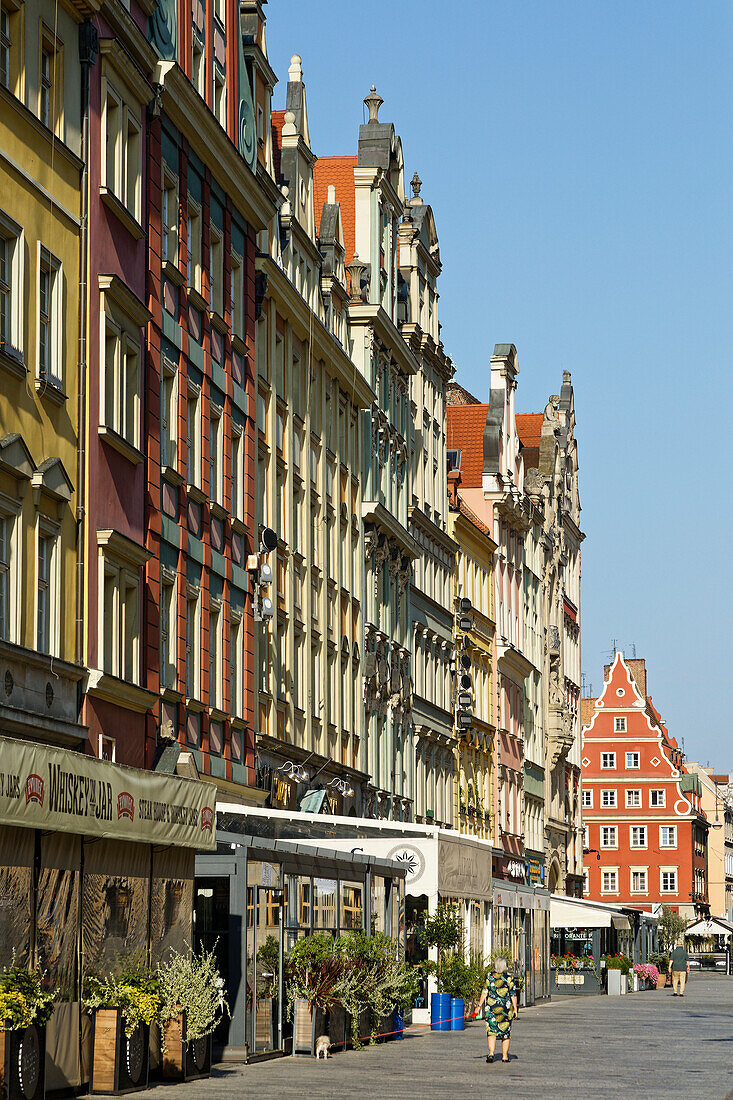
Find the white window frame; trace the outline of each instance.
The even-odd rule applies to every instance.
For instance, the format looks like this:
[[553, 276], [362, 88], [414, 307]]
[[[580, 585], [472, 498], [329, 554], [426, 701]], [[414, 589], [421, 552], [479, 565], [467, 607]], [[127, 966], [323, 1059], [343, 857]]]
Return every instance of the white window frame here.
[[230, 614], [230, 712], [233, 717], [244, 718], [244, 625], [241, 611], [231, 609]]
[[[601, 894], [618, 894], [619, 890], [619, 867], [601, 867], [600, 871], [601, 877]], [[605, 875], [613, 876], [613, 884], [605, 885]]]
[[10, 8], [4, 4], [0, 4], [0, 84], [8, 90], [11, 90], [11, 62], [12, 40], [10, 26], [11, 15]]
[[25, 297], [24, 286], [24, 270], [25, 238], [23, 228], [8, 215], [0, 209], [0, 235], [7, 243], [6, 275], [5, 336], [4, 343], [0, 343], [0, 354], [14, 361], [20, 369], [24, 369], [23, 314]]
[[[103, 55], [101, 98], [102, 131], [101, 140], [101, 181], [100, 192], [104, 200], [111, 196], [133, 219], [136, 238], [142, 235], [142, 178], [143, 138], [142, 121], [143, 103], [132, 83], [134, 78], [128, 70], [126, 57], [115, 40], [109, 40], [102, 43], [101, 51]], [[111, 121], [111, 106], [117, 110], [116, 117]], [[111, 157], [109, 147], [111, 141], [113, 147]]]
[[[648, 893], [648, 867], [629, 867], [630, 877], [629, 881], [630, 887], [631, 894], [644, 894]], [[634, 875], [643, 876], [643, 885], [634, 886]]]
[[593, 792], [592, 788], [582, 788], [582, 808], [588, 809], [589, 808], [593, 809]]
[[244, 312], [243, 283], [243, 259], [232, 249], [230, 259], [230, 323], [232, 335], [243, 340], [244, 330], [243, 316]]
[[[98, 658], [99, 668], [107, 674], [135, 685], [141, 685], [142, 597], [141, 565], [148, 555], [145, 550], [113, 531], [97, 531], [99, 555], [99, 595]], [[106, 606], [107, 581], [111, 582], [111, 608]]]
[[626, 770], [640, 770], [640, 753], [636, 751], [630, 751], [625, 753], [625, 766]]
[[186, 277], [188, 289], [193, 290], [200, 294], [202, 283], [202, 216], [201, 207], [189, 194], [187, 202], [187, 216], [186, 239], [187, 256]]
[[18, 501], [0, 493], [0, 520], [6, 524], [6, 544], [5, 555], [7, 560], [0, 568], [5, 578], [6, 602], [6, 613], [7, 621], [5, 625], [0, 621], [0, 639], [19, 645], [21, 637], [21, 614], [23, 593], [22, 584], [24, 571], [22, 567], [22, 533], [21, 506]]
[[177, 470], [178, 448], [178, 409], [179, 373], [177, 365], [167, 357], [163, 357], [161, 367], [161, 467]]
[[221, 599], [210, 599], [209, 608], [209, 683], [208, 692], [210, 709], [221, 711], [222, 707], [222, 672], [223, 662], [222, 658], [223, 636], [223, 612]]
[[[650, 808], [665, 808], [666, 804], [666, 791], [663, 787], [662, 789], [650, 789], [649, 794], [649, 804]], [[653, 797], [655, 795], [661, 795], [661, 800], [655, 801]]]
[[210, 299], [209, 304], [210, 312], [222, 317], [224, 313], [224, 271], [223, 254], [224, 250], [223, 233], [214, 225], [210, 223], [209, 234], [209, 279]]
[[[188, 699], [200, 699], [201, 689], [201, 624], [200, 620], [201, 610], [201, 594], [200, 587], [188, 584], [186, 598], [186, 655], [185, 678], [185, 691]], [[191, 611], [193, 615], [192, 623], [190, 617]], [[188, 628], [191, 623], [191, 632]], [[189, 636], [192, 631], [193, 637]]]
[[244, 472], [244, 432], [240, 425], [232, 423], [231, 428], [231, 459], [230, 476], [231, 498], [231, 512], [232, 518], [241, 520], [243, 516]]
[[[49, 250], [38, 241], [37, 250], [37, 262], [36, 339], [36, 374], [39, 382], [53, 386], [63, 392], [64, 358], [63, 321], [63, 270], [61, 260], [54, 256]], [[44, 274], [49, 278], [47, 322], [48, 330], [46, 351], [47, 361], [45, 369], [41, 362], [41, 329], [42, 325], [41, 302], [41, 281]]]
[[[618, 849], [618, 827], [615, 825], [601, 825], [600, 830], [599, 847], [603, 849]], [[607, 833], [612, 836], [614, 840], [607, 842], [605, 840], [605, 834]]]
[[[37, 651], [55, 656], [60, 655], [61, 587], [61, 579], [60, 575], [61, 557], [59, 543], [61, 530], [60, 525], [39, 512], [36, 518], [35, 545], [35, 596], [34, 621], [35, 625], [34, 638]], [[48, 622], [48, 647], [41, 647], [39, 633], [41, 608], [40, 591], [40, 548], [42, 539], [49, 541], [50, 545], [46, 602]]]
[[642, 804], [642, 793], [640, 789], [627, 789], [625, 792], [625, 808], [641, 808]]
[[589, 870], [587, 866], [583, 870], [583, 894], [587, 894], [589, 891]]
[[186, 473], [188, 487], [201, 488], [202, 452], [202, 445], [201, 388], [189, 380], [187, 384], [187, 402], [186, 413], [187, 435]]
[[626, 717], [622, 717], [616, 716], [614, 719], [614, 732], [617, 733], [622, 732], [626, 732], [627, 728], [626, 721]]
[[[149, 318], [148, 310], [116, 276], [100, 275], [100, 339], [101, 385], [99, 415], [100, 434], [107, 436], [110, 442], [135, 462], [143, 460], [140, 452], [141, 432], [142, 338], [142, 328]], [[108, 340], [113, 341], [111, 365], [108, 354]]]
[[617, 792], [615, 788], [601, 790], [601, 808], [617, 808]]
[[[601, 752], [601, 770], [614, 770], [616, 767], [616, 752]], [[611, 763], [605, 763], [606, 759], [610, 759]]]
[[[635, 849], [646, 849], [648, 845], [648, 831], [646, 825], [631, 825], [629, 831], [629, 836], [630, 848]], [[643, 830], [643, 843], [639, 842], [638, 837]]]
[[[168, 689], [177, 690], [177, 577], [174, 571], [163, 567], [161, 571], [160, 604], [160, 684], [161, 690]], [[163, 630], [166, 623], [168, 630]]]
[[198, 32], [194, 29], [192, 33], [191, 44], [191, 82], [201, 98], [205, 99], [205, 51], [204, 44]]
[[[665, 894], [678, 894], [678, 866], [660, 866], [659, 871], [660, 893]], [[674, 875], [674, 887], [664, 887], [664, 875]]]
[[227, 98], [226, 75], [215, 62], [213, 68], [213, 106], [214, 114], [222, 128], [226, 130], [227, 118]]
[[[677, 824], [671, 825], [661, 825], [659, 828], [660, 849], [675, 850], [677, 847]], [[673, 837], [673, 843], [665, 842], [664, 837], [664, 830], [672, 831]]]
[[161, 204], [161, 260], [163, 264], [170, 263], [173, 267], [178, 268], [179, 244], [179, 177], [164, 161], [162, 175]]
[[219, 406], [211, 403], [209, 425], [210, 432], [209, 441], [209, 488], [210, 498], [213, 503], [223, 505], [223, 490], [224, 418], [223, 409]]

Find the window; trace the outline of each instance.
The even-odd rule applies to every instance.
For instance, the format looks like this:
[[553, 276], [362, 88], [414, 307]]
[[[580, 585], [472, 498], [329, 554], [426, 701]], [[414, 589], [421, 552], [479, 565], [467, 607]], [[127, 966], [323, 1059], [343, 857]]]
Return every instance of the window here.
[[161, 258], [163, 263], [169, 262], [176, 266], [178, 262], [178, 183], [177, 178], [164, 164], [163, 169], [162, 202], [161, 209]]
[[650, 792], [650, 807], [665, 807], [665, 789], [652, 789]]
[[676, 826], [660, 826], [660, 847], [665, 848], [676, 848]]
[[199, 590], [195, 588], [188, 588], [186, 604], [186, 694], [188, 698], [198, 698], [200, 693], [199, 687], [200, 681], [200, 645]]
[[221, 235], [212, 225], [210, 229], [210, 310], [222, 317], [223, 314], [223, 249]]
[[209, 616], [209, 706], [216, 709], [221, 708], [221, 603], [212, 600]]
[[200, 411], [200, 390], [196, 387], [189, 383], [187, 401], [187, 481], [189, 486], [200, 486], [201, 468], [201, 434]]
[[641, 806], [641, 790], [626, 790], [626, 808], [636, 808]]
[[231, 328], [232, 334], [242, 338], [244, 333], [243, 314], [242, 259], [232, 251], [231, 258], [230, 289]]
[[647, 873], [646, 868], [642, 870], [631, 870], [631, 891], [635, 893], [647, 893]]
[[139, 568], [148, 557], [144, 549], [115, 531], [97, 531], [97, 538], [101, 554], [99, 614], [101, 619], [99, 633], [102, 652], [100, 663], [104, 672], [134, 684], [140, 684], [140, 608], [141, 590]]
[[617, 826], [601, 826], [601, 848], [617, 848]]
[[19, 526], [16, 522], [16, 514], [0, 512], [0, 641], [15, 641], [19, 623], [18, 607], [20, 594], [18, 586], [20, 576], [17, 537]]
[[232, 716], [244, 717], [244, 709], [243, 687], [244, 683], [244, 659], [243, 644], [244, 630], [240, 612], [231, 611], [230, 634], [230, 708]]
[[160, 612], [160, 687], [175, 689], [177, 685], [176, 658], [177, 628], [177, 613], [175, 575], [165, 569], [162, 574], [161, 587]]
[[630, 832], [632, 848], [645, 848], [647, 845], [647, 839], [646, 826], [632, 826]]
[[607, 789], [601, 791], [601, 806], [607, 808], [611, 807], [615, 808], [617, 805], [617, 793], [615, 789]]
[[104, 423], [134, 447], [139, 448], [139, 390], [140, 386], [139, 367], [139, 341], [129, 335], [110, 319], [105, 319], [104, 332]]
[[224, 74], [215, 65], [214, 78], [214, 112], [219, 123], [224, 128], [226, 128], [226, 79]]
[[189, 196], [188, 205], [187, 232], [187, 286], [200, 292], [201, 286], [201, 217], [199, 208]]
[[62, 302], [63, 284], [61, 263], [45, 248], [39, 244], [38, 253], [38, 305], [37, 338], [37, 373], [39, 379], [60, 389], [63, 389], [63, 368]]
[[[141, 218], [142, 143], [140, 121], [141, 113], [140, 106], [134, 102], [131, 96], [126, 98], [110, 80], [108, 75], [104, 81], [102, 125], [103, 129], [102, 196], [113, 195], [139, 225]], [[123, 86], [123, 79], [116, 76], [115, 81], [119, 80], [119, 86]]]
[[640, 754], [637, 752], [627, 752], [625, 755], [626, 769], [639, 769], [640, 765]]
[[4, 6], [0, 6], [0, 84], [7, 89], [10, 89], [10, 69], [11, 53], [10, 18], [9, 12]]
[[602, 870], [602, 893], [616, 893], [618, 889], [617, 885], [618, 877], [618, 872], [615, 870]]
[[192, 36], [192, 53], [191, 76], [192, 82], [201, 97], [204, 98], [205, 86], [204, 82], [205, 76], [205, 68], [203, 43], [194, 29]]
[[592, 790], [588, 789], [582, 789], [582, 804], [583, 808], [592, 808], [593, 804], [593, 794]]
[[54, 53], [45, 43], [41, 50], [39, 94], [39, 118], [46, 127], [51, 127], [53, 118], [52, 111], [52, 99], [54, 92], [53, 87]]
[[615, 769], [616, 765], [616, 756], [615, 752], [611, 753], [606, 752], [601, 754], [601, 769]]
[[222, 480], [222, 457], [223, 441], [222, 410], [216, 406], [211, 405], [210, 412], [210, 499], [214, 502], [221, 504], [223, 499]]
[[676, 869], [660, 869], [660, 888], [662, 893], [677, 893], [677, 873]]
[[588, 868], [584, 868], [583, 875], [583, 893], [586, 894], [589, 892], [589, 873]]
[[242, 464], [244, 451], [241, 428], [232, 424], [231, 477], [231, 513], [233, 518], [242, 518], [243, 512], [243, 502], [242, 498], [243, 484], [243, 469]]
[[51, 623], [52, 610], [58, 597], [57, 587], [54, 583], [54, 576], [56, 561], [56, 537], [39, 527], [37, 539], [37, 557], [36, 644], [38, 652], [46, 654], [51, 653], [52, 632]]
[[0, 210], [0, 354], [10, 359], [22, 370], [23, 364], [23, 265], [24, 245], [22, 228]]
[[162, 365], [161, 378], [161, 464], [175, 469], [177, 465], [178, 393], [178, 378], [175, 364], [164, 357]]
[[626, 732], [626, 717], [615, 717], [614, 722], [614, 732]]

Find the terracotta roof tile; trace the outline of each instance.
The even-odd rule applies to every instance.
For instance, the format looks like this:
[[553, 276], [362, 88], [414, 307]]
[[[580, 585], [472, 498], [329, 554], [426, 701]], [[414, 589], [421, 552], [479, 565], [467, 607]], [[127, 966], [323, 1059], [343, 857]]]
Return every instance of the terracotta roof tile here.
[[483, 433], [489, 406], [485, 404], [472, 404], [468, 405], [447, 405], [447, 448], [461, 450], [460, 485], [469, 488], [480, 487], [482, 483], [483, 467]]
[[319, 157], [314, 164], [314, 204], [316, 225], [319, 227], [323, 206], [327, 200], [328, 187], [333, 184], [340, 207], [345, 249], [345, 263], [349, 264], [353, 258], [355, 246], [355, 201], [354, 170], [357, 160], [356, 156], [337, 156], [333, 157]]
[[459, 496], [460, 513], [467, 519], [484, 535], [490, 535], [490, 530], [486, 523], [479, 518], [466, 504]]
[[533, 413], [531, 414], [517, 414], [515, 418], [517, 431], [522, 446], [526, 448], [539, 448], [541, 439], [542, 424], [544, 417], [542, 413]]
[[281, 153], [282, 143], [282, 132], [284, 124], [284, 119], [285, 111], [273, 111], [271, 113], [272, 140], [273, 148], [273, 164], [275, 176], [275, 181], [279, 186], [280, 180]]

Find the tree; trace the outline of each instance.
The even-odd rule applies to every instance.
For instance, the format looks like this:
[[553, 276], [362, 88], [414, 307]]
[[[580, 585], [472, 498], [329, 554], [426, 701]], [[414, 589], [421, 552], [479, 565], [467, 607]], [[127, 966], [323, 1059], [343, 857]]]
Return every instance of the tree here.
[[686, 920], [674, 912], [666, 905], [662, 908], [662, 914], [658, 922], [658, 932], [660, 941], [660, 945], [663, 951], [668, 952], [681, 940], [686, 927]]
[[463, 923], [458, 905], [439, 905], [434, 915], [426, 917], [422, 934], [424, 941], [428, 947], [436, 947], [438, 955], [437, 964], [435, 970], [440, 989], [441, 973], [444, 958], [447, 953], [455, 951], [463, 942]]

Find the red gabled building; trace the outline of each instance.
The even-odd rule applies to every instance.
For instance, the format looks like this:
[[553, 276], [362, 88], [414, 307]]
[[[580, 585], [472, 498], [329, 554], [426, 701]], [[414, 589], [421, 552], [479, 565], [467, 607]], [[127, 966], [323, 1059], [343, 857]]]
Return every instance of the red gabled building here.
[[700, 778], [684, 769], [684, 755], [646, 693], [645, 660], [626, 660], [620, 651], [604, 672], [605, 685], [599, 698], [582, 700], [583, 740], [582, 761], [585, 898], [632, 906], [649, 911], [660, 902], [689, 919], [708, 913], [707, 846], [708, 823], [701, 807]]

